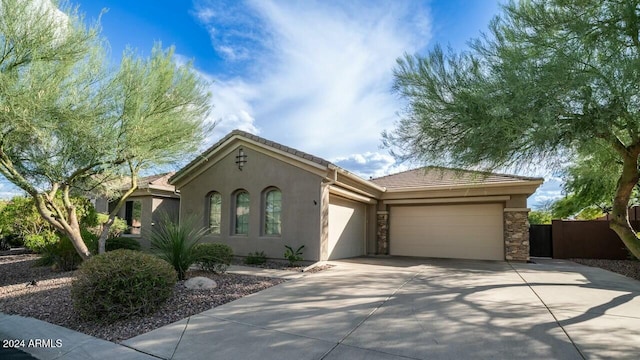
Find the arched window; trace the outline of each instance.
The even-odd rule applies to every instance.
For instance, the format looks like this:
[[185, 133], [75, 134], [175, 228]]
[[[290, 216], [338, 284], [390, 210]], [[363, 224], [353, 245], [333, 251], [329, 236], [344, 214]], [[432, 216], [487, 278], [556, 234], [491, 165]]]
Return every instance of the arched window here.
[[221, 232], [221, 227], [222, 197], [220, 193], [216, 192], [212, 192], [209, 196], [209, 232], [212, 234], [219, 235]]
[[263, 220], [264, 218], [264, 235], [281, 235], [281, 229], [282, 195], [280, 190], [276, 188], [271, 188], [266, 191], [264, 197]]
[[248, 191], [241, 190], [235, 194], [235, 215], [234, 234], [241, 235], [247, 235], [249, 231], [249, 217], [250, 199]]

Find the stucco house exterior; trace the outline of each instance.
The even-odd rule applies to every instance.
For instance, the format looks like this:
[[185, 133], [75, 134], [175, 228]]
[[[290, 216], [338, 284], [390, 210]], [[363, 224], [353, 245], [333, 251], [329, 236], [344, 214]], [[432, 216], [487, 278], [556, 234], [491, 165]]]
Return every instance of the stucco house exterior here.
[[[165, 217], [178, 222], [180, 200], [180, 196], [175, 192], [175, 187], [168, 182], [169, 178], [175, 174], [174, 172], [170, 172], [143, 177], [138, 180], [138, 189], [130, 195], [125, 204], [120, 210], [117, 216], [126, 221], [129, 228], [122, 236], [134, 237], [138, 239], [143, 247], [149, 247], [148, 239], [153, 226]], [[98, 195], [91, 199], [97, 211], [103, 213], [109, 213], [113, 208], [115, 201], [103, 196]], [[124, 179], [121, 182], [125, 183], [120, 191], [123, 192], [129, 189], [128, 180]]]
[[323, 159], [242, 131], [234, 130], [171, 177], [168, 182], [180, 193], [180, 219], [191, 217], [210, 230], [205, 240], [229, 244], [237, 255], [246, 255], [250, 252], [264, 251], [268, 257], [282, 258], [285, 244], [294, 247], [304, 245], [304, 259], [309, 260], [326, 260], [368, 255], [385, 255], [525, 261], [529, 258], [528, 226], [526, 200], [544, 181], [537, 178], [430, 167], [416, 169], [367, 181]]

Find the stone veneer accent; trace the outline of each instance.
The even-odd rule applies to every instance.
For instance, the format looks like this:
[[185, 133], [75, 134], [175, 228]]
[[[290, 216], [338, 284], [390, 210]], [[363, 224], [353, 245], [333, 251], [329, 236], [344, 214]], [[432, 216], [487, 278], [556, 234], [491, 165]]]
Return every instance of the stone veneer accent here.
[[389, 216], [389, 211], [377, 211], [377, 249], [376, 254], [381, 255], [385, 255], [389, 254], [388, 232]]
[[505, 260], [510, 261], [528, 261], [530, 245], [529, 240], [529, 229], [528, 214], [531, 209], [523, 208], [504, 208], [504, 232]]

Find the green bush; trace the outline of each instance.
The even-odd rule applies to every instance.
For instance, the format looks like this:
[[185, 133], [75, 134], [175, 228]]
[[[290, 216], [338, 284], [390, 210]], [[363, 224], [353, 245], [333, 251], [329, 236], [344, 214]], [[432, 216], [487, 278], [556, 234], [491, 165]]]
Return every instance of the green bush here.
[[138, 251], [141, 250], [141, 246], [139, 242], [135, 238], [127, 237], [113, 237], [115, 238], [110, 238], [106, 240], [105, 247], [106, 251], [113, 251], [119, 249], [125, 249]]
[[[65, 271], [75, 270], [82, 263], [82, 259], [77, 252], [70, 239], [66, 236], [57, 236], [57, 241], [53, 243], [49, 244], [42, 248], [39, 252], [43, 256], [36, 261], [36, 266], [52, 266], [54, 270]], [[82, 237], [88, 249], [92, 254], [96, 254], [98, 249], [98, 237], [90, 231], [83, 229], [81, 231]]]
[[29, 249], [37, 253], [42, 253], [46, 251], [49, 247], [53, 246], [59, 242], [60, 238], [58, 234], [52, 230], [46, 229], [38, 233], [27, 234], [24, 238], [24, 246]]
[[218, 273], [224, 273], [230, 264], [233, 257], [233, 249], [227, 245], [219, 243], [202, 243], [197, 245], [195, 250], [198, 255], [198, 259], [196, 262], [203, 270]]
[[256, 251], [256, 252], [248, 254], [244, 261], [247, 264], [254, 265], [258, 265], [266, 263], [267, 258], [265, 253], [263, 252], [265, 251], [259, 251], [261, 252]]
[[109, 322], [134, 316], [144, 316], [152, 313], [171, 296], [176, 280], [176, 272], [168, 263], [154, 256], [137, 251], [121, 249], [100, 255], [96, 255], [81, 265], [71, 289], [74, 307], [82, 319]]
[[184, 280], [187, 269], [198, 260], [198, 255], [195, 248], [197, 244], [206, 234], [206, 230], [202, 228], [198, 229], [194, 226], [194, 221], [187, 221], [181, 225], [166, 218], [156, 226], [154, 226], [150, 236], [151, 250], [158, 256], [172, 265], [178, 274], [178, 279]]
[[[108, 238], [112, 238], [119, 237], [128, 227], [126, 220], [116, 217], [115, 216], [114, 221], [109, 230]], [[96, 217], [97, 225], [90, 230], [98, 236], [102, 233], [102, 225], [108, 221], [109, 215], [102, 213], [96, 213]]]
[[302, 257], [304, 245], [300, 246], [297, 250], [294, 251], [292, 247], [287, 245], [285, 245], [285, 251], [284, 256], [289, 262], [290, 266], [295, 266], [297, 262], [302, 261], [304, 257]]

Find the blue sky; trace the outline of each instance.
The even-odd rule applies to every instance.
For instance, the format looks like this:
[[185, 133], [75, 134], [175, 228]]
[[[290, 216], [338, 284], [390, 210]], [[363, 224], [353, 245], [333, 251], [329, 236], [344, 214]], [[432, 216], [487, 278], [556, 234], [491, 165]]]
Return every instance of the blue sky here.
[[[247, 1], [221, 0], [169, 1], [71, 0], [90, 23], [100, 18], [103, 36], [110, 42], [112, 59], [117, 62], [127, 45], [145, 56], [156, 41], [166, 46], [175, 46], [179, 61], [193, 60], [196, 69], [211, 83], [214, 109], [209, 120], [220, 122], [206, 146], [233, 129], [239, 128], [327, 159], [366, 178], [404, 170], [409, 165], [396, 163], [386, 150], [380, 148], [380, 132], [392, 128], [404, 103], [391, 90], [395, 60], [404, 53], [424, 53], [437, 43], [463, 51], [468, 40], [486, 29], [491, 18], [499, 12], [499, 2], [492, 0], [370, 1]], [[549, 181], [530, 200], [530, 207], [560, 195], [559, 180], [540, 170], [527, 175], [545, 175]], [[10, 187], [0, 184], [0, 196], [6, 197], [11, 191]]]

